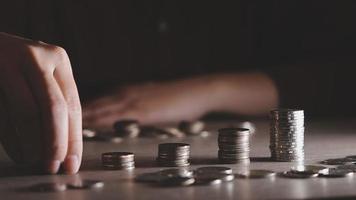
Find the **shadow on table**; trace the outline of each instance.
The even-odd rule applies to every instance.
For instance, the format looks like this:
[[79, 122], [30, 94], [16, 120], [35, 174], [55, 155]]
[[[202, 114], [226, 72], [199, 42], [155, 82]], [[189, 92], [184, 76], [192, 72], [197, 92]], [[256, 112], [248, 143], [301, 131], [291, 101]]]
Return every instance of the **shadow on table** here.
[[356, 196], [332, 196], [330, 197], [319, 197], [311, 198], [295, 199], [284, 199], [287, 200], [355, 200], [356, 198]]

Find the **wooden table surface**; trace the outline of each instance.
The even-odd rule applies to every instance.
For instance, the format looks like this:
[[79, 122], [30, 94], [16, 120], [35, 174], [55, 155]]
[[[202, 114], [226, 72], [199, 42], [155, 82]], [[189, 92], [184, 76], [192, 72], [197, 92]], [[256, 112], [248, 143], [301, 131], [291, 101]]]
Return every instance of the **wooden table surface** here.
[[[41, 200], [74, 199], [78, 200], [85, 199], [142, 199], [146, 200], [153, 199], [167, 200], [172, 199], [182, 200], [189, 199], [203, 199], [207, 200], [228, 199], [304, 199], [345, 197], [356, 198], [356, 176], [348, 178], [338, 178], [290, 179], [278, 177], [271, 179], [238, 179], [232, 182], [211, 186], [165, 187], [160, 187], [134, 182], [134, 176], [146, 172], [153, 172], [163, 168], [156, 166], [154, 160], [157, 154], [158, 143], [167, 142], [186, 142], [191, 144], [191, 168], [196, 168], [200, 166], [218, 166], [217, 161], [217, 136], [215, 131], [219, 128], [227, 126], [233, 122], [208, 123], [209, 128], [214, 134], [207, 138], [195, 137], [188, 137], [181, 139], [169, 139], [163, 140], [146, 138], [130, 139], [117, 144], [101, 142], [86, 142], [84, 146], [84, 156], [82, 168], [79, 174], [71, 176], [67, 175], [24, 175], [15, 170], [11, 163], [2, 150], [0, 150], [0, 200], [11, 199]], [[315, 164], [323, 159], [343, 157], [349, 155], [356, 155], [356, 120], [312, 121], [310, 120], [306, 122], [307, 127], [305, 137], [306, 164]], [[256, 121], [257, 132], [251, 138], [251, 165], [245, 165], [231, 164], [226, 166], [233, 168], [235, 172], [242, 172], [248, 169], [267, 169], [280, 172], [288, 169], [296, 163], [276, 162], [269, 161], [269, 144], [268, 121]], [[86, 179], [97, 179], [105, 181], [105, 187], [101, 190], [69, 190], [64, 192], [50, 193], [44, 193], [32, 192], [26, 189], [34, 184], [46, 182], [66, 182], [81, 178]], [[100, 154], [107, 151], [131, 151], [135, 153], [136, 169], [132, 171], [110, 171], [101, 169]]]

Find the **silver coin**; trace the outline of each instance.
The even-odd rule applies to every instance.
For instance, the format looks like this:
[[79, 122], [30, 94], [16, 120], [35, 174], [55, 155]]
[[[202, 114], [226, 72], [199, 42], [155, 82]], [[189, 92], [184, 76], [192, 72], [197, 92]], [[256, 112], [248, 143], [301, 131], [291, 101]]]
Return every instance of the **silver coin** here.
[[232, 174], [214, 173], [198, 173], [195, 175], [196, 183], [196, 184], [203, 185], [212, 185], [219, 184], [223, 182], [228, 182], [234, 180], [235, 176]]
[[180, 130], [188, 135], [198, 135], [203, 131], [205, 127], [205, 123], [201, 121], [195, 121], [191, 122], [185, 121], [183, 121], [179, 123], [178, 128]]
[[293, 166], [291, 169], [291, 171], [300, 172], [307, 171], [311, 171], [313, 173], [323, 173], [328, 172], [329, 168], [323, 166], [311, 165], [296, 165], [298, 166]]
[[286, 171], [282, 173], [281, 176], [289, 178], [296, 178], [301, 179], [310, 178], [314, 178], [318, 176], [318, 173], [313, 173], [302, 171], [304, 172], [298, 172]]
[[86, 139], [91, 139], [95, 137], [97, 133], [96, 132], [96, 131], [89, 129], [83, 129], [82, 132], [83, 137], [84, 141]]
[[244, 178], [249, 178], [253, 179], [262, 178], [267, 178], [274, 177], [276, 174], [276, 172], [268, 170], [250, 170], [249, 172], [245, 173], [238, 174], [239, 177]]
[[334, 168], [330, 168], [327, 172], [319, 173], [320, 178], [321, 177], [332, 178], [338, 178], [351, 176], [355, 173], [352, 171], [350, 171], [346, 169]]
[[62, 183], [42, 183], [34, 185], [29, 188], [33, 191], [40, 192], [62, 192], [66, 190], [67, 190], [67, 185]]
[[180, 168], [174, 168], [172, 169], [165, 169], [158, 172], [160, 175], [165, 176], [171, 177], [176, 176], [188, 177], [192, 177], [193, 175], [193, 171], [188, 169]]
[[171, 177], [163, 179], [158, 182], [159, 185], [164, 186], [187, 186], [192, 185], [195, 181], [195, 179], [191, 177], [187, 177], [173, 176], [175, 177]]
[[116, 134], [121, 137], [134, 138], [139, 136], [140, 132], [139, 122], [136, 120], [132, 120], [128, 119], [126, 120], [121, 120], [114, 123], [113, 127], [115, 131]]
[[320, 162], [323, 164], [330, 165], [341, 165], [352, 164], [356, 164], [356, 161], [351, 161], [346, 158], [338, 158], [334, 159], [328, 159]]
[[228, 174], [232, 174], [232, 169], [228, 167], [200, 167], [195, 170], [197, 174], [198, 173], [219, 173]]
[[354, 164], [348, 164], [346, 165], [342, 165], [335, 167], [338, 169], [347, 170], [352, 172], [356, 172], [356, 165]]
[[81, 180], [71, 183], [67, 184], [68, 188], [73, 189], [99, 189], [104, 187], [104, 182], [97, 180]]

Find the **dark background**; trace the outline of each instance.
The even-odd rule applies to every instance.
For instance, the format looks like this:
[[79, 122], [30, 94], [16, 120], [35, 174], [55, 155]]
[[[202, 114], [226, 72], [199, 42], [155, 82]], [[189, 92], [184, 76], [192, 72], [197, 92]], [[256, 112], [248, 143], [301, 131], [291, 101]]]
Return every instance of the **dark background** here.
[[157, 80], [167, 80], [214, 72], [233, 72], [249, 70], [263, 70], [270, 74], [275, 80], [282, 94], [282, 104], [286, 106], [300, 106], [318, 114], [353, 115], [356, 110], [354, 92], [356, 40], [355, 15], [356, 5], [353, 1], [322, 0], [300, 1], [254, 0], [224, 1], [148, 0], [144, 1], [132, 0], [108, 0], [104, 1], [84, 0], [12, 0], [8, 0], [0, 2], [0, 31], [11, 33], [61, 46], [66, 49], [70, 57], [82, 98], [117, 85]]

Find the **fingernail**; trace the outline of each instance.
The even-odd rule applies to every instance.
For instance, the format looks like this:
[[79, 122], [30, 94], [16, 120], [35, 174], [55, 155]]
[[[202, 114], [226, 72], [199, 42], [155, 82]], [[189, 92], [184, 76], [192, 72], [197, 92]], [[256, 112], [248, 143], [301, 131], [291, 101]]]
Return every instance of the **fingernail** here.
[[74, 174], [78, 172], [80, 165], [79, 160], [77, 155], [68, 155], [65, 160], [64, 166], [65, 170], [66, 173], [69, 174]]
[[56, 174], [58, 171], [60, 167], [61, 162], [58, 160], [52, 160], [48, 162], [47, 165], [47, 169], [48, 173], [52, 174]]

